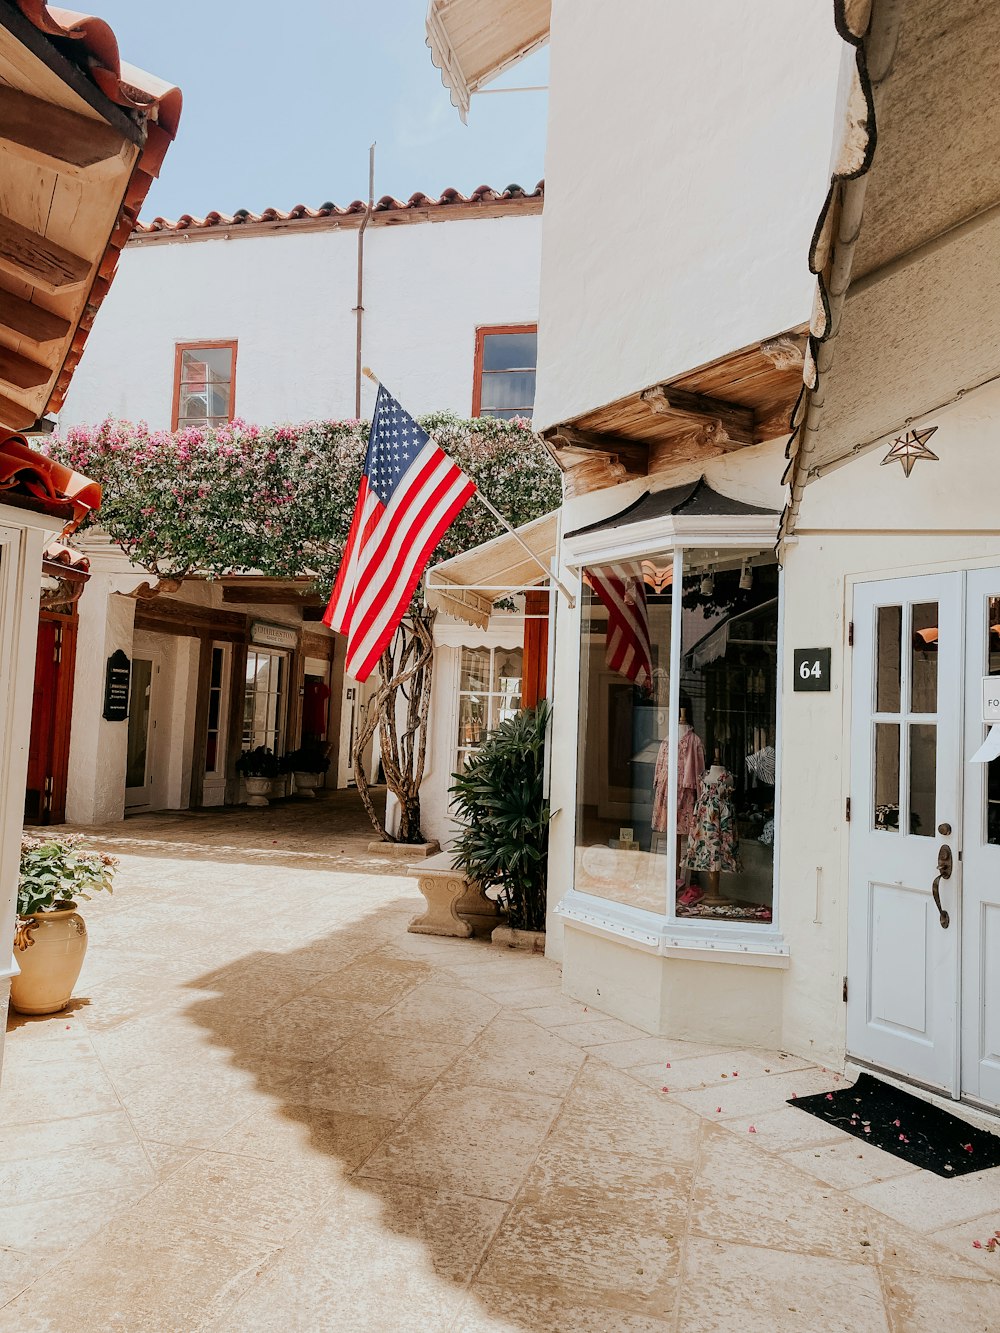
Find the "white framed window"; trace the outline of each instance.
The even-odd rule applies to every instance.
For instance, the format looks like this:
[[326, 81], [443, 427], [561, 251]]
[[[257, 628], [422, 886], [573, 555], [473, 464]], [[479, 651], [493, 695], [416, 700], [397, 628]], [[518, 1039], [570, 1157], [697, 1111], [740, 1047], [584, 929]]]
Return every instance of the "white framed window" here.
[[520, 711], [523, 661], [523, 650], [519, 648], [463, 647], [461, 653], [457, 747], [457, 768], [461, 770], [471, 755], [500, 723]]
[[248, 651], [246, 664], [242, 750], [246, 751], [264, 746], [279, 755], [284, 748], [288, 662], [287, 654], [251, 647]]
[[205, 765], [206, 776], [224, 778], [226, 771], [227, 725], [229, 694], [230, 660], [231, 651], [228, 645], [212, 644], [211, 649], [211, 663], [209, 683], [208, 720]]

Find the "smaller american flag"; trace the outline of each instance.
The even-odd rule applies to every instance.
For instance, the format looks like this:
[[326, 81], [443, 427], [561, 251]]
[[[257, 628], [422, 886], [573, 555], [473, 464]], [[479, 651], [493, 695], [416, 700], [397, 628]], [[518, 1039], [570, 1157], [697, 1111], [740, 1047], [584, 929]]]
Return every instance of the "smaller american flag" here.
[[638, 567], [631, 567], [625, 564], [612, 564], [589, 569], [588, 576], [592, 588], [609, 613], [606, 643], [606, 663], [608, 668], [626, 677], [642, 688], [649, 689], [652, 682], [652, 652], [645, 584]]
[[323, 622], [348, 638], [346, 672], [359, 681], [367, 680], [410, 605], [412, 594], [440, 537], [477, 488], [380, 383], [357, 501], [337, 578]]

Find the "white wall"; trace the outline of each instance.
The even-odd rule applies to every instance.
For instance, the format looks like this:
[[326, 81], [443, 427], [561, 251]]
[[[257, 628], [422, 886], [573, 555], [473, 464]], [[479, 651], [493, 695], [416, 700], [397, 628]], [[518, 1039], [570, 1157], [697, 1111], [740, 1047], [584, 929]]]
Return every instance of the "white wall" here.
[[542, 429], [807, 320], [814, 286], [805, 263], [809, 241], [826, 189], [841, 44], [828, 5], [820, 0], [774, 0], [763, 6], [728, 0], [703, 5], [646, 0], [613, 6], [601, 0], [553, 0], [536, 426]]
[[[1000, 530], [995, 499], [1000, 479], [995, 440], [1000, 410], [1000, 386], [990, 386], [933, 415], [939, 431], [932, 442], [941, 462], [918, 463], [907, 480], [898, 466], [880, 466], [891, 436], [871, 452], [806, 488], [796, 542], [788, 551], [785, 576], [785, 644], [780, 848], [780, 925], [792, 952], [784, 990], [784, 1041], [791, 1050], [834, 1062], [843, 1056], [846, 1007], [841, 1000], [842, 979], [847, 970], [846, 942], [849, 827], [844, 819], [844, 803], [851, 790], [849, 652], [846, 641], [854, 582], [951, 569], [1000, 565]], [[791, 681], [792, 649], [832, 643], [832, 691], [828, 694], [794, 694]], [[817, 866], [820, 870], [819, 923], [815, 923]]]
[[[60, 428], [100, 421], [111, 415], [170, 429], [176, 342], [224, 339], [238, 340], [235, 415], [258, 424], [354, 416], [357, 230], [290, 232], [195, 241], [130, 243], [123, 252], [118, 274], [91, 335], [60, 418]], [[365, 359], [413, 414], [448, 408], [466, 416], [471, 412], [476, 325], [535, 321], [537, 314], [541, 216], [513, 214], [509, 217], [370, 227], [365, 236]], [[371, 412], [375, 386], [363, 380], [363, 415]]]

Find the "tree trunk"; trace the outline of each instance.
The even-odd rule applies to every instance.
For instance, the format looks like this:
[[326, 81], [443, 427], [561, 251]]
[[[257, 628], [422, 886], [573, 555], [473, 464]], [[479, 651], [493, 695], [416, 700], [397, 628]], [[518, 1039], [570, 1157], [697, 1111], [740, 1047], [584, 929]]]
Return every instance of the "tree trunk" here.
[[[425, 767], [427, 728], [433, 669], [433, 625], [437, 613], [425, 607], [413, 607], [401, 624], [393, 640], [380, 659], [378, 688], [363, 712], [354, 747], [354, 767], [357, 786], [375, 830], [383, 840], [411, 844], [425, 841], [420, 826], [420, 789]], [[381, 756], [388, 787], [400, 804], [399, 834], [394, 838], [377, 818], [371, 798], [363, 753], [378, 728]]]

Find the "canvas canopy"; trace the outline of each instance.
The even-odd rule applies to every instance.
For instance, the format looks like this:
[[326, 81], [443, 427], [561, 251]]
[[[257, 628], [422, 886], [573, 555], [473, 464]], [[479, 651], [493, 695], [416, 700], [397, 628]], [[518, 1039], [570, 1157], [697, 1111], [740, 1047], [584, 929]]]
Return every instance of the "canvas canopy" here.
[[[494, 601], [545, 581], [545, 573], [509, 532], [439, 564], [428, 570], [426, 589], [427, 604], [432, 608], [480, 628], [488, 627]], [[548, 568], [557, 553], [558, 513], [554, 511], [516, 529], [517, 533], [544, 566]]]

